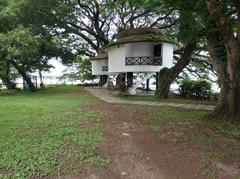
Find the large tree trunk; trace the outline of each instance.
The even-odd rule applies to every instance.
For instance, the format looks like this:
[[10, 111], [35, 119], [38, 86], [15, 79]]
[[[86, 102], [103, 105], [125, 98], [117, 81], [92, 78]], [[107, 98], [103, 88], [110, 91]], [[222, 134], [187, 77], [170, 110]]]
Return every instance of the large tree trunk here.
[[126, 81], [126, 74], [124, 73], [119, 73], [116, 79], [116, 89], [119, 89], [121, 94], [126, 94], [127, 87], [126, 83], [125, 79]]
[[191, 61], [191, 57], [196, 47], [196, 42], [189, 42], [185, 47], [182, 55], [180, 59], [172, 68], [168, 69], [169, 68], [164, 68], [160, 71], [159, 76], [159, 87], [156, 92], [156, 95], [160, 97], [161, 98], [168, 98], [169, 96], [169, 90], [170, 86], [172, 83], [183, 70], [190, 62]]
[[[213, 65], [215, 71], [217, 72], [220, 89], [221, 89], [220, 94], [218, 101], [217, 107], [215, 109], [210, 115], [210, 117], [212, 117], [225, 116], [228, 112], [229, 109], [228, 104], [228, 91], [231, 89], [229, 80], [230, 81], [226, 66], [227, 66], [227, 58], [226, 49], [224, 45], [224, 44], [219, 37], [219, 36], [218, 32], [210, 31], [207, 30], [206, 32], [207, 44], [209, 53], [211, 58], [210, 58]], [[210, 26], [209, 29], [213, 29]]]
[[36, 91], [36, 88], [32, 82], [31, 78], [27, 75], [24, 69], [20, 66], [13, 60], [10, 61], [11, 63], [18, 71], [22, 76], [24, 80], [25, 80], [29, 87], [32, 92]]
[[[239, 55], [240, 49], [240, 45], [239, 47], [240, 42], [240, 38], [238, 37], [236, 38], [232, 29], [232, 27], [228, 19], [223, 13], [219, 6], [218, 1], [214, 0], [205, 0], [210, 14], [213, 18], [222, 40], [223, 41], [226, 48], [227, 56], [227, 63], [225, 67], [227, 71], [228, 76], [227, 83], [228, 88], [222, 90], [227, 90], [227, 94], [228, 93], [226, 98], [227, 102], [227, 111], [224, 116], [232, 116], [232, 117], [240, 115], [240, 67], [240, 53]], [[236, 6], [237, 7], [238, 15], [240, 14], [240, 7]], [[219, 111], [219, 117], [223, 117], [221, 113]], [[238, 25], [240, 22], [240, 17], [238, 17]], [[239, 35], [239, 31], [240, 29], [236, 30], [238, 31], [237, 35]], [[221, 107], [222, 106], [217, 106], [217, 108]], [[237, 6], [240, 3], [236, 3]], [[237, 28], [240, 28], [239, 24]], [[224, 72], [218, 72], [221, 74]], [[215, 64], [216, 68], [218, 65]]]

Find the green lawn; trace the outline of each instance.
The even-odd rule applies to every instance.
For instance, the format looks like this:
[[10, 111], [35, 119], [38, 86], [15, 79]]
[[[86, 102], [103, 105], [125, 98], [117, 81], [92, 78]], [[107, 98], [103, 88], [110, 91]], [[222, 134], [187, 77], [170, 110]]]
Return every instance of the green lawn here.
[[[106, 166], [107, 160], [97, 152], [98, 147], [105, 140], [102, 135], [102, 131], [107, 128], [101, 125], [101, 121], [110, 117], [108, 113], [102, 111], [102, 105], [101, 101], [85, 92], [81, 87], [73, 86], [59, 86], [34, 93], [26, 92], [18, 92], [4, 96], [0, 96], [0, 178], [55, 178], [59, 176], [71, 175], [76, 176], [84, 172], [94, 170], [98, 172], [106, 171]], [[160, 135], [168, 134], [177, 145], [183, 147], [195, 146], [206, 154], [211, 158], [216, 159], [239, 166], [240, 162], [240, 127], [239, 123], [234, 124], [226, 121], [202, 120], [207, 113], [206, 111], [197, 111], [159, 107], [155, 107], [135, 105], [119, 105], [119, 110], [116, 115], [123, 119], [131, 119], [133, 123], [139, 120], [147, 125], [149, 125], [154, 132]], [[208, 159], [204, 159], [203, 164], [206, 169], [206, 175], [211, 176], [215, 176], [214, 171], [208, 169]], [[140, 97], [126, 97], [134, 100], [139, 99], [153, 99], [153, 97]], [[110, 108], [112, 104], [105, 103], [105, 108]], [[90, 105], [95, 108], [100, 110], [90, 109]], [[172, 102], [179, 99], [168, 99]]]
[[[51, 88], [34, 93], [26, 93], [20, 92], [10, 96], [0, 96], [0, 178], [7, 177], [21, 178], [30, 177], [42, 177], [46, 176], [51, 177], [62, 176], [66, 173], [78, 174], [82, 171], [94, 167], [100, 169], [107, 162], [104, 158], [96, 153], [96, 149], [100, 142], [104, 140], [100, 133], [102, 126], [98, 125], [93, 125], [91, 121], [100, 121], [105, 116], [83, 109], [86, 105], [99, 102], [94, 98], [87, 95], [85, 91], [73, 86], [61, 86], [63, 87]], [[76, 90], [80, 90], [81, 95], [77, 94]], [[72, 92], [66, 93], [66, 90], [70, 90]]]
[[211, 105], [215, 105], [216, 103], [216, 101], [203, 100], [191, 99], [179, 98], [181, 97], [177, 98], [178, 97], [174, 98], [172, 97], [168, 99], [160, 99], [155, 96], [141, 96], [137, 95], [131, 96], [126, 96], [118, 95], [118, 97], [124, 100], [141, 101], [150, 101], [164, 103], [174, 103], [191, 104], [200, 104]]

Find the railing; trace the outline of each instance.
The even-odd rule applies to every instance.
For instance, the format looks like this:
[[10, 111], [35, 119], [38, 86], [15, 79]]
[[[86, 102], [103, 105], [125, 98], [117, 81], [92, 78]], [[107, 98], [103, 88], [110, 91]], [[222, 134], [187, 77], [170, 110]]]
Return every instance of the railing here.
[[162, 57], [151, 57], [141, 56], [139, 57], [126, 57], [125, 60], [125, 65], [146, 65], [161, 66], [162, 64]]
[[108, 66], [102, 66], [102, 71], [108, 71]]

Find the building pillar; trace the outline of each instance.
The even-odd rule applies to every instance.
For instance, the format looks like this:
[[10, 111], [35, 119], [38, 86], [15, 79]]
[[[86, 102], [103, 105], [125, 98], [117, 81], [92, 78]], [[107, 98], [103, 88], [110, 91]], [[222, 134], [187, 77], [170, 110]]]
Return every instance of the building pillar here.
[[102, 76], [101, 74], [100, 77], [99, 86], [103, 86], [102, 85], [103, 82], [101, 81], [103, 81]]
[[107, 83], [108, 77], [107, 75], [100, 75], [100, 86], [103, 86]]
[[150, 79], [147, 79], [146, 84], [146, 90], [147, 92], [150, 91], [149, 84]]
[[127, 72], [127, 87], [132, 87], [133, 85], [133, 72]]
[[103, 85], [102, 86], [106, 84], [108, 79], [108, 75], [103, 75]]
[[160, 89], [159, 88], [160, 83], [159, 72], [157, 72], [156, 75], [156, 90]]

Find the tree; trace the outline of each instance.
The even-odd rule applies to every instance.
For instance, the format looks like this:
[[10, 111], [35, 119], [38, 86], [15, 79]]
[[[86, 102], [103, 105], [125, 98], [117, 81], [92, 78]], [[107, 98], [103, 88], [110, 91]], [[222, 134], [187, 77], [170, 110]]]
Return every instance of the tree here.
[[[26, 71], [30, 71], [30, 65], [24, 65], [28, 63], [35, 62], [32, 60], [28, 60], [34, 58], [37, 52], [37, 41], [32, 37], [30, 32], [26, 29], [22, 27], [19, 27], [1, 36], [2, 38], [0, 39], [1, 43], [1, 51], [2, 51], [6, 54], [4, 58], [2, 60], [5, 62], [1, 64], [13, 65], [12, 66], [21, 74], [24, 79], [28, 84], [31, 90], [34, 91], [35, 87], [31, 81], [31, 78], [27, 75]], [[8, 69], [10, 69], [9, 67], [8, 65]]]
[[83, 83], [88, 80], [93, 80], [95, 77], [92, 75], [91, 70], [91, 63], [89, 58], [79, 57], [77, 58], [76, 58], [73, 64], [66, 70], [65, 69], [65, 74], [60, 78], [63, 79], [68, 79], [72, 81], [80, 80]]
[[[187, 14], [194, 14], [191, 26], [196, 29], [201, 29], [202, 35], [201, 39], [204, 39], [206, 36], [207, 41], [208, 49], [211, 59], [213, 67], [217, 74], [221, 89], [219, 101], [217, 106], [215, 110], [212, 115], [218, 118], [229, 117], [234, 117], [239, 115], [240, 111], [240, 85], [239, 81], [240, 75], [239, 44], [240, 35], [240, 18], [239, 20], [240, 10], [239, 1], [235, 0], [226, 1], [222, 0], [199, 0], [195, 1], [191, 0], [178, 2], [177, 7], [175, 2], [171, 0], [167, 0], [168, 3], [173, 6], [183, 10]], [[185, 30], [187, 35], [185, 37], [192, 39], [189, 35], [192, 36], [193, 33], [192, 28], [187, 27]], [[187, 22], [188, 20], [186, 17], [182, 22]], [[181, 8], [186, 7], [188, 8]]]
[[11, 74], [11, 64], [9, 62], [1, 61], [0, 60], [1, 65], [0, 63], [0, 78], [2, 81], [3, 85], [4, 85], [10, 90], [12, 90], [16, 88], [16, 83], [14, 82], [15, 78], [14, 79], [15, 75], [16, 74], [12, 75], [14, 74]]
[[181, 57], [173, 67], [169, 69], [168, 68], [164, 68], [160, 71], [159, 76], [160, 81], [159, 88], [158, 90], [157, 88], [156, 95], [159, 96], [161, 98], [168, 98], [169, 90], [170, 86], [172, 83], [189, 63], [190, 63], [191, 59], [191, 57], [196, 47], [196, 42], [189, 42], [184, 48]]
[[155, 2], [156, 6], [149, 5], [150, 1], [140, 0], [141, 1], [105, 0], [98, 1], [86, 0], [81, 1], [75, 0], [66, 1], [56, 0], [49, 1], [45, 0], [41, 1], [33, 0], [32, 4], [34, 11], [38, 12], [37, 22], [41, 20], [45, 27], [53, 33], [66, 38], [71, 39], [71, 47], [75, 49], [78, 55], [92, 57], [104, 46], [114, 39], [119, 30], [126, 28], [143, 27], [149, 26], [150, 27], [157, 27], [161, 28], [168, 27], [175, 23], [170, 17], [172, 10], [164, 10], [159, 2]]
[[44, 20], [42, 23], [53, 33], [55, 33], [64, 38], [71, 39], [72, 42], [68, 44], [73, 48], [74, 48], [78, 55], [93, 57], [102, 47], [106, 45], [115, 38], [118, 31], [127, 28], [144, 27], [149, 26], [147, 27], [169, 28], [173, 26], [176, 22], [174, 18], [172, 18], [172, 9], [165, 9], [160, 6], [162, 6], [160, 2], [147, 1], [143, 0], [138, 1], [110, 0], [93, 1], [89, 0], [78, 1], [74, 0], [70, 1], [62, 1], [58, 0], [48, 1], [45, 0], [41, 2], [34, 0], [33, 7], [35, 3], [34, 11], [39, 12], [39, 18]]
[[[220, 100], [214, 113], [214, 115], [220, 117], [224, 116], [228, 116], [232, 117], [240, 115], [240, 53], [240, 1], [236, 0], [229, 1], [229, 9], [223, 6], [222, 1], [210, 0], [205, 0], [207, 7], [213, 23], [213, 27], [216, 27], [215, 32], [207, 31], [207, 37], [208, 41], [209, 51], [212, 57], [213, 63], [218, 73], [221, 89]], [[223, 49], [224, 55], [222, 59], [220, 56], [218, 50], [219, 46]]]
[[0, 24], [6, 24], [6, 26], [0, 27], [0, 42], [1, 40], [0, 49], [1, 64], [0, 68], [2, 72], [0, 76], [6, 85], [11, 88], [10, 74], [11, 66], [15, 68], [27, 83], [31, 91], [35, 91], [35, 87], [31, 80], [29, 74], [36, 71], [42, 72], [47, 70], [52, 67], [48, 63], [51, 58], [61, 58], [63, 63], [68, 63], [73, 61], [74, 57], [72, 53], [70, 48], [68, 47], [53, 34], [45, 28], [41, 21], [38, 22], [38, 12], [34, 11], [31, 1], [26, 1], [22, 0], [18, 1], [14, 0], [7, 0], [2, 3], [6, 6], [0, 6]]
[[181, 73], [191, 63], [193, 54], [197, 50], [197, 46], [200, 46], [201, 42], [202, 32], [203, 27], [198, 25], [200, 21], [196, 19], [195, 11], [191, 11], [191, 8], [198, 9], [197, 5], [192, 1], [187, 3], [184, 1], [180, 1], [166, 0], [161, 2], [165, 4], [165, 8], [170, 8], [177, 14], [176, 19], [176, 25], [172, 28], [175, 32], [173, 33], [178, 40], [181, 45], [180, 49], [177, 51], [177, 55], [175, 57], [176, 62], [173, 67], [169, 69], [167, 68], [162, 69], [159, 73], [159, 77], [160, 81], [159, 88], [156, 92], [156, 95], [161, 98], [168, 98], [169, 90], [171, 84]]

